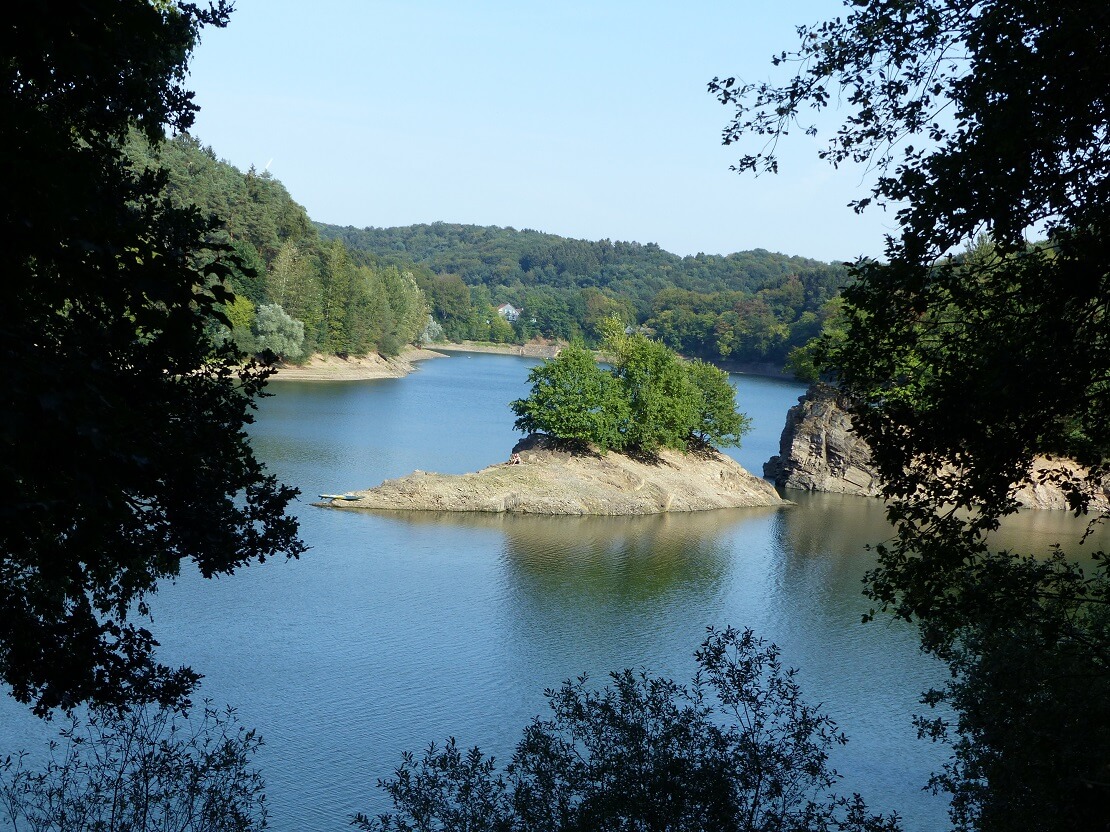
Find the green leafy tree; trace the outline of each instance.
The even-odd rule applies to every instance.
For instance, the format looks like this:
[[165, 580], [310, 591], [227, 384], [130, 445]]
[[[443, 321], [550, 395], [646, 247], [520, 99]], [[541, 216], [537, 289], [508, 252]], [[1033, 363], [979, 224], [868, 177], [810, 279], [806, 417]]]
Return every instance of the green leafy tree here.
[[228, 279], [230, 289], [239, 297], [244, 297], [256, 306], [267, 301], [265, 281], [266, 277], [266, 264], [250, 241], [236, 240], [231, 243], [237, 262], [231, 264], [231, 272]]
[[511, 323], [493, 309], [489, 310], [489, 340], [498, 343], [510, 343], [516, 334]]
[[392, 327], [384, 335], [378, 345], [379, 351], [386, 355], [395, 355], [407, 344], [414, 343], [423, 329], [428, 311], [424, 294], [419, 288], [412, 273], [391, 266], [381, 271], [382, 282], [392, 315]]
[[262, 304], [257, 310], [254, 322], [255, 350], [268, 350], [280, 358], [297, 359], [303, 355], [304, 329], [303, 323], [294, 319], [285, 313], [278, 304]]
[[458, 275], [452, 274], [435, 275], [429, 280], [423, 282], [422, 287], [428, 299], [430, 311], [449, 338], [460, 339], [467, 337], [466, 329], [471, 311], [471, 299], [470, 290]]
[[[821, 381], [822, 373], [819, 355], [832, 349], [840, 349], [846, 337], [846, 322], [843, 310], [843, 299], [838, 296], [824, 304], [818, 317], [819, 331], [807, 340], [800, 346], [793, 348], [788, 356], [785, 369], [793, 373], [797, 379], [810, 383]], [[811, 331], [809, 322], [807, 322], [807, 332]]]
[[594, 287], [586, 287], [579, 292], [581, 309], [580, 325], [586, 335], [595, 343], [603, 339], [603, 325], [611, 318], [615, 318], [626, 324], [635, 322], [635, 313], [630, 299], [605, 292]]
[[742, 436], [751, 429], [751, 419], [736, 410], [735, 391], [729, 382], [727, 373], [699, 359], [685, 364], [684, 369], [691, 383], [699, 395], [697, 418], [692, 433], [698, 442], [707, 447], [739, 446]]
[[[248, 355], [256, 353], [253, 331], [256, 315], [256, 310], [253, 303], [244, 296], [235, 295], [231, 301], [223, 306], [223, 312], [230, 326], [229, 336], [239, 351]], [[225, 333], [228, 327], [224, 327]]]
[[690, 686], [628, 670], [610, 675], [610, 685], [598, 691], [582, 677], [546, 694], [553, 714], [528, 726], [503, 772], [476, 748], [464, 754], [452, 739], [441, 749], [432, 744], [421, 759], [407, 753], [392, 779], [378, 782], [391, 796], [395, 811], [372, 818], [357, 815], [353, 825], [363, 830], [444, 830], [604, 830], [780, 832], [892, 832], [900, 828], [897, 818], [870, 814], [860, 796], [846, 797], [835, 790], [840, 777], [829, 764], [829, 751], [847, 740], [828, 716], [805, 702], [794, 671], [782, 668], [778, 649], [746, 631], [711, 632], [696, 655], [700, 670]]
[[278, 252], [267, 275], [267, 293], [272, 302], [280, 306], [292, 317], [302, 322], [305, 329], [305, 352], [315, 352], [319, 345], [318, 333], [322, 320], [322, 292], [319, 276], [312, 255], [293, 242], [286, 241]]
[[580, 346], [570, 345], [560, 351], [558, 356], [530, 370], [528, 380], [532, 386], [529, 397], [511, 402], [510, 407], [517, 416], [514, 427], [526, 433], [541, 432], [577, 443], [594, 444], [603, 451], [623, 447], [624, 439], [620, 431], [627, 421], [628, 415], [614, 377], [598, 366], [591, 352]]
[[1035, 829], [1057, 831], [1105, 828], [1107, 820], [1107, 791], [1110, 780], [1110, 676], [1105, 669], [1105, 645], [1110, 644], [1110, 606], [1105, 579], [1085, 575], [1059, 553], [1020, 558], [997, 552], [985, 557], [972, 550], [973, 562], [961, 582], [961, 591], [983, 594], [974, 622], [960, 627], [959, 638], [941, 653], [953, 671], [946, 683], [925, 694], [927, 704], [942, 706], [941, 715], [916, 719], [921, 736], [949, 743], [951, 753], [943, 769], [932, 776], [933, 791], [951, 796], [951, 818], [959, 831]]
[[429, 314], [425, 327], [419, 337], [419, 344], [426, 345], [445, 340], [445, 332], [438, 322]]
[[664, 345], [641, 334], [626, 334], [615, 317], [603, 325], [607, 348], [614, 358], [611, 371], [598, 368], [591, 353], [581, 346], [568, 346], [554, 359], [534, 368], [528, 377], [533, 386], [530, 395], [509, 405], [518, 416], [515, 427], [525, 432], [540, 431], [565, 440], [596, 445], [599, 449], [655, 456], [662, 447], [702, 450], [711, 445], [738, 445], [750, 421], [736, 410], [735, 395], [726, 373], [703, 362], [685, 363]]
[[[215, 237], [219, 241], [250, 246], [264, 263], [270, 264], [285, 241], [310, 247], [318, 244], [318, 236], [304, 209], [293, 201], [282, 185], [267, 172], [259, 173], [252, 168], [245, 173], [217, 158], [215, 152], [187, 133], [181, 132], [166, 141], [152, 144], [140, 132], [131, 130], [124, 150], [131, 163], [143, 169], [158, 169], [164, 174], [171, 199], [177, 206], [195, 205], [205, 214], [218, 216], [223, 222]], [[263, 300], [248, 291], [248, 296], [256, 303]]]
[[628, 408], [628, 419], [623, 429], [626, 448], [649, 454], [656, 453], [661, 447], [686, 448], [698, 422], [700, 398], [678, 356], [663, 344], [638, 333], [627, 335], [622, 333], [607, 336], [606, 347], [615, 354], [613, 372]]
[[321, 327], [317, 338], [322, 351], [333, 354], [350, 352], [350, 327], [351, 319], [348, 313], [350, 301], [356, 290], [356, 277], [354, 265], [351, 261], [346, 248], [340, 241], [336, 240], [325, 246], [321, 260]]
[[182, 701], [198, 678], [189, 668], [171, 669], [155, 661], [156, 637], [135, 619], [150, 614], [146, 601], [161, 580], [177, 575], [183, 560], [192, 560], [206, 577], [280, 554], [295, 555], [304, 550], [286, 508], [296, 491], [278, 484], [256, 459], [244, 430], [268, 372], [241, 359], [232, 346], [213, 347], [207, 333], [231, 297], [222, 283], [232, 273], [233, 252], [212, 239], [219, 225], [195, 209], [172, 204], [163, 172], [135, 170], [121, 150], [133, 126], [157, 144], [164, 128], [186, 129], [196, 108], [183, 84], [190, 51], [204, 25], [224, 26], [229, 7], [126, 0], [91, 0], [54, 14], [24, 5], [11, 11], [1, 32], [0, 153], [5, 171], [0, 214], [2, 272], [8, 277], [0, 370], [0, 515], [0, 676], [16, 698], [43, 713], [82, 702]]
[[[952, 818], [961, 830], [1105, 828], [1110, 795], [1106, 698], [1110, 646], [1104, 612], [1110, 602], [1106, 559], [1098, 556], [1089, 572], [1063, 558], [993, 551], [987, 536], [1016, 505], [1013, 486], [1028, 478], [1034, 453], [1065, 454], [1091, 466], [1089, 477], [1064, 480], [1075, 510], [1084, 511], [1092, 489], [1106, 473], [1110, 434], [1110, 334], [1105, 313], [1110, 301], [1110, 157], [1104, 152], [1110, 129], [1110, 6], [1090, 0], [1046, 4], [1027, 0], [860, 0], [841, 18], [799, 30], [800, 46], [774, 60], [796, 71], [785, 83], [744, 84], [715, 78], [709, 88], [737, 112], [724, 134], [727, 143], [755, 135], [766, 149], [795, 126], [817, 133], [803, 112], [845, 102], [846, 118], [821, 155], [835, 164], [864, 161], [876, 172], [870, 194], [855, 203], [861, 209], [873, 202], [897, 206], [898, 233], [887, 240], [887, 262], [860, 261], [844, 297], [845, 337], [822, 344], [821, 365], [856, 402], [855, 423], [878, 463], [898, 537], [882, 549], [867, 590], [878, 606], [919, 623], [924, 647], [949, 662], [953, 682], [929, 698], [958, 709], [952, 731], [931, 730], [954, 741], [955, 760], [934, 783], [952, 796]], [[778, 160], [764, 149], [740, 158], [741, 170], [775, 170]], [[991, 240], [960, 257], [948, 253], [985, 233]]]

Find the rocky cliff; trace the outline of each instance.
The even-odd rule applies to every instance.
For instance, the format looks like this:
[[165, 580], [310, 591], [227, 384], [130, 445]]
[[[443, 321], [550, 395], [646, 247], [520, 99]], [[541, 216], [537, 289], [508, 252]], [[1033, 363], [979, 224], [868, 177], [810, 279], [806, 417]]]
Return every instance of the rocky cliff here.
[[[789, 411], [780, 442], [780, 453], [764, 464], [764, 476], [784, 488], [868, 496], [880, 496], [880, 484], [867, 443], [852, 431], [852, 423], [843, 396], [833, 386], [818, 384], [812, 386]], [[1033, 462], [1030, 480], [1017, 489], [1016, 496], [1022, 506], [1040, 509], [1068, 509], [1068, 504], [1063, 491], [1051, 481], [1061, 474], [1082, 480], [1087, 471], [1071, 460], [1036, 457]], [[1091, 509], [1099, 511], [1110, 511], [1110, 488], [1103, 487], [1091, 500]]]
[[732, 459], [720, 453], [688, 454], [664, 450], [655, 461], [638, 460], [612, 452], [604, 455], [564, 450], [542, 435], [533, 435], [519, 442], [512, 452], [520, 457], [520, 464], [500, 464], [465, 475], [446, 475], [418, 471], [367, 490], [351, 492], [348, 498], [317, 504], [342, 509], [377, 509], [532, 513], [551, 515], [640, 515], [671, 511], [698, 511], [719, 508], [788, 505], [769, 483], [748, 473]]
[[780, 439], [780, 453], [764, 464], [764, 476], [782, 487], [813, 491], [869, 496], [879, 496], [880, 488], [868, 445], [852, 431], [852, 422], [839, 391], [828, 385], [819, 384], [811, 387], [788, 412], [785, 426]]

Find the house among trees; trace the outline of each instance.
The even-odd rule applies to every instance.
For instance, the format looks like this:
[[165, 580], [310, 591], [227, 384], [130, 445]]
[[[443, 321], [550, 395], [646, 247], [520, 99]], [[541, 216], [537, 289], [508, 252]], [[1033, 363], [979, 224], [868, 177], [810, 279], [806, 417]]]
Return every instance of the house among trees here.
[[509, 303], [503, 303], [495, 309], [499, 315], [509, 322], [516, 322], [519, 318], [523, 310], [515, 307]]

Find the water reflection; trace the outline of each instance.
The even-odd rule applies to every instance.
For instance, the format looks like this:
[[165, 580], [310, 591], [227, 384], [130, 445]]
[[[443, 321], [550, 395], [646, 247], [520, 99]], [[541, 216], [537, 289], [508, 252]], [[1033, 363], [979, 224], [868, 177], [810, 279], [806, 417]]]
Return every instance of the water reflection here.
[[681, 587], [683, 592], [709, 596], [721, 585], [732, 556], [731, 538], [744, 524], [761, 523], [781, 510], [776, 508], [751, 508], [706, 512], [675, 513], [628, 517], [577, 517], [451, 512], [378, 512], [403, 523], [494, 530], [500, 534], [506, 575], [521, 598], [545, 597], [560, 600], [580, 611], [583, 606], [606, 606], [614, 602], [631, 606], [659, 599]]
[[[885, 516], [885, 504], [881, 499], [785, 490], [784, 495], [798, 504], [799, 509], [784, 528], [789, 532], [788, 547], [794, 551], [820, 557], [831, 551], [845, 553], [859, 550], [861, 540], [873, 545], [891, 541], [894, 533]], [[1110, 548], [1110, 525], [1096, 515], [1077, 518], [1068, 511], [1023, 509], [1003, 519], [1001, 528], [989, 537], [992, 548], [1010, 550], [1024, 554], [1042, 554], [1058, 543], [1066, 553], [1082, 558], [1091, 552]], [[1084, 541], [1084, 536], [1092, 519], [1096, 519], [1090, 535]]]
[[843, 495], [791, 491], [783, 492], [798, 506], [782, 524], [783, 546], [800, 556], [810, 558], [824, 558], [831, 555], [857, 555], [867, 542], [878, 543], [891, 538], [892, 530], [885, 517], [885, 505], [881, 500]]

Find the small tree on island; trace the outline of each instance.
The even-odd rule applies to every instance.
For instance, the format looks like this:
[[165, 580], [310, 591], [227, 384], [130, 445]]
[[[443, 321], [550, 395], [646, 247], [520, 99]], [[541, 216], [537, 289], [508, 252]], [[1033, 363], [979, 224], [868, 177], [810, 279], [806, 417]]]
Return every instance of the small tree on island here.
[[527, 380], [533, 385], [529, 397], [511, 402], [510, 407], [517, 416], [514, 427], [525, 433], [541, 432], [562, 440], [592, 445], [603, 451], [613, 450], [627, 453], [656, 454], [662, 447], [684, 450], [740, 445], [741, 436], [750, 429], [750, 419], [737, 411], [734, 392], [725, 372], [702, 361], [686, 362], [664, 345], [641, 334], [626, 334], [617, 326], [609, 326], [604, 344], [614, 359], [610, 371], [598, 366], [588, 349], [572, 345], [562, 350], [558, 356], [532, 369]]

